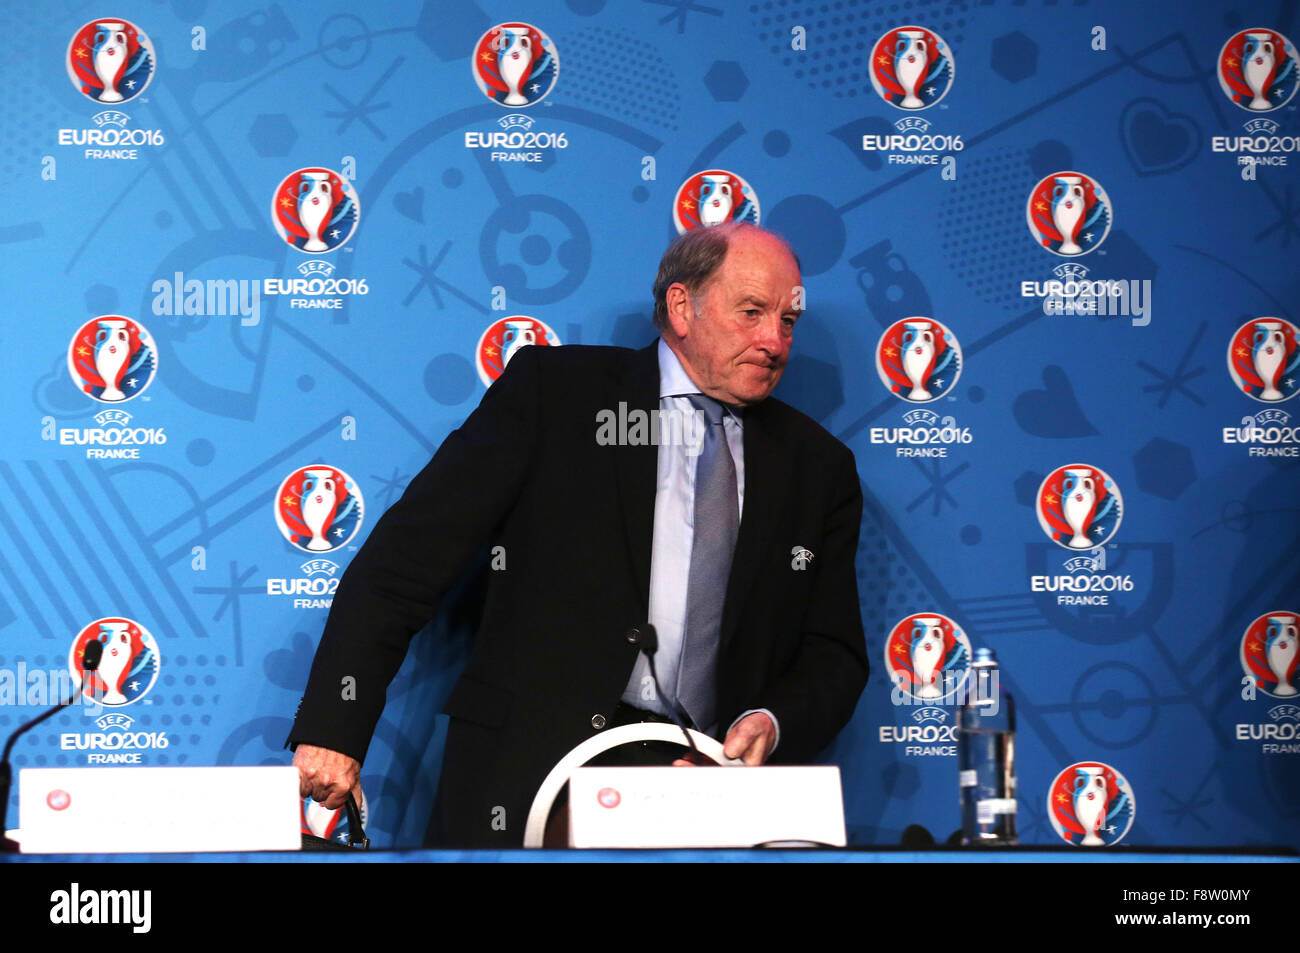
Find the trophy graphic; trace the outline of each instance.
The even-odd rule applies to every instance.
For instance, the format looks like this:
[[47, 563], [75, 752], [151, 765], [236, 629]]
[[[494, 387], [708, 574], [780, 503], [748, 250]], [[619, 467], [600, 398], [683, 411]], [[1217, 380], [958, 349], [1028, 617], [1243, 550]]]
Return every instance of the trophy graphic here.
[[125, 622], [100, 622], [100, 628], [104, 643], [104, 653], [98, 671], [106, 686], [106, 691], [101, 703], [108, 705], [121, 705], [128, 701], [120, 690], [120, 686], [129, 669], [132, 659], [130, 625]]
[[104, 390], [99, 399], [105, 401], [118, 401], [127, 399], [125, 393], [120, 389], [119, 384], [130, 350], [130, 337], [125, 320], [106, 319], [98, 321], [99, 329], [96, 333], [94, 357], [96, 371], [104, 382]]
[[511, 320], [506, 322], [502, 337], [503, 367], [507, 365], [516, 352], [523, 347], [536, 344], [536, 333], [530, 320]]
[[97, 24], [93, 50], [93, 68], [103, 87], [103, 92], [98, 101], [105, 103], [122, 103], [125, 99], [117, 89], [117, 84], [126, 67], [128, 47], [123, 22], [102, 22]]
[[1069, 255], [1081, 254], [1083, 250], [1076, 242], [1085, 207], [1082, 180], [1081, 176], [1059, 176], [1055, 178], [1057, 185], [1053, 188], [1052, 219], [1062, 238], [1062, 244], [1058, 250], [1060, 254]]
[[1106, 782], [1104, 776], [1105, 768], [1098, 766], [1081, 766], [1076, 769], [1073, 798], [1074, 814], [1085, 832], [1080, 846], [1104, 846], [1104, 842], [1098, 834], [1106, 818], [1108, 803]]
[[1263, 33], [1248, 33], [1243, 45], [1243, 75], [1254, 97], [1249, 104], [1250, 109], [1262, 111], [1272, 110], [1274, 104], [1267, 99], [1275, 67], [1275, 52], [1271, 34], [1263, 31]]
[[1261, 321], [1254, 324], [1256, 329], [1252, 342], [1252, 358], [1255, 370], [1265, 387], [1258, 397], [1264, 401], [1279, 401], [1285, 397], [1277, 387], [1286, 353], [1286, 341], [1281, 322], [1275, 321]]
[[924, 105], [917, 93], [924, 79], [928, 60], [927, 44], [924, 31], [916, 30], [899, 30], [894, 62], [895, 76], [905, 92], [905, 97], [899, 105], [903, 108], [912, 109], [921, 109]]
[[701, 224], [707, 227], [720, 224], [729, 221], [734, 202], [730, 176], [723, 174], [705, 174], [702, 179], [699, 203]]
[[301, 247], [308, 252], [320, 252], [327, 251], [328, 247], [321, 239], [321, 234], [328, 221], [333, 204], [332, 188], [329, 172], [302, 172], [303, 181], [299, 184], [298, 211], [299, 219], [308, 236], [306, 243]]
[[331, 470], [321, 469], [311, 469], [306, 471], [303, 484], [301, 499], [302, 519], [311, 533], [312, 537], [306, 548], [311, 551], [327, 551], [333, 548], [324, 535], [332, 522], [337, 504], [335, 479]]
[[905, 330], [902, 338], [904, 371], [913, 387], [908, 399], [920, 401], [930, 401], [933, 395], [926, 389], [934, 363], [935, 351], [935, 337], [929, 321], [910, 321], [905, 323]]
[[1265, 657], [1270, 670], [1277, 679], [1277, 684], [1272, 692], [1273, 696], [1282, 697], [1294, 696], [1299, 693], [1290, 683], [1295, 668], [1297, 652], [1297, 634], [1296, 617], [1292, 615], [1270, 615], [1266, 630]]
[[1091, 525], [1096, 508], [1096, 489], [1091, 470], [1086, 468], [1067, 469], [1063, 483], [1064, 515], [1074, 535], [1069, 542], [1070, 548], [1089, 549], [1095, 544], [1087, 538], [1087, 532]]
[[915, 679], [912, 693], [916, 698], [935, 699], [942, 697], [944, 693], [937, 684], [945, 654], [942, 620], [936, 617], [917, 617], [911, 633], [911, 661]]
[[498, 53], [498, 70], [508, 89], [508, 93], [502, 103], [508, 106], [527, 106], [529, 101], [520, 93], [521, 86], [528, 77], [533, 58], [532, 41], [526, 28], [514, 27], [504, 27], [495, 42]]

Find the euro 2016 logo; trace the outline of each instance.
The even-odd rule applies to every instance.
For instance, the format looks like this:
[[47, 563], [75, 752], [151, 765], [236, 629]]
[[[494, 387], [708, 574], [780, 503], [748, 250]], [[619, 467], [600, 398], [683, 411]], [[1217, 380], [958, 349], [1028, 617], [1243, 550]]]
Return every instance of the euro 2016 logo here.
[[1045, 479], [1038, 490], [1036, 507], [1039, 523], [1045, 533], [1060, 546], [1074, 550], [1087, 550], [1103, 545], [1113, 537], [1121, 521], [1123, 508], [1121, 495], [1115, 482], [1100, 468], [1084, 464], [1072, 464], [1055, 470]]
[[950, 48], [935, 32], [916, 26], [906, 26], [887, 32], [878, 40], [872, 52], [870, 76], [873, 87], [885, 101], [898, 108], [908, 110], [923, 110], [939, 102], [951, 88], [955, 67]]
[[745, 179], [728, 170], [712, 169], [693, 174], [679, 188], [675, 196], [673, 209], [674, 223], [679, 234], [698, 229], [733, 222], [759, 225], [760, 209], [755, 191]]
[[1268, 112], [1282, 107], [1294, 96], [1300, 76], [1300, 66], [1294, 46], [1278, 32], [1267, 29], [1252, 29], [1239, 32], [1229, 39], [1220, 52], [1218, 63], [1218, 79], [1224, 94], [1237, 105], [1252, 112]]
[[936, 400], [952, 391], [960, 374], [962, 362], [960, 348], [951, 331], [931, 318], [913, 317], [896, 322], [884, 332], [876, 347], [876, 367], [881, 381], [892, 393], [909, 402], [922, 403]]
[[100, 618], [84, 627], [74, 641], [69, 654], [69, 671], [79, 685], [85, 676], [84, 657], [86, 647], [92, 640], [103, 644], [101, 662], [82, 690], [86, 697], [106, 706], [123, 706], [137, 701], [149, 692], [157, 679], [159, 668], [159, 655], [156, 641], [145, 627], [132, 619], [121, 617]]
[[143, 325], [121, 315], [103, 315], [82, 325], [74, 335], [67, 352], [68, 369], [73, 381], [81, 391], [95, 400], [105, 403], [121, 403], [140, 395], [153, 380], [157, 369], [157, 358], [152, 339]]
[[1269, 403], [1279, 403], [1295, 396], [1300, 380], [1300, 350], [1297, 346], [1297, 327], [1281, 318], [1266, 317], [1245, 322], [1233, 335], [1227, 356], [1229, 372], [1240, 390], [1256, 400]]
[[272, 204], [272, 221], [281, 237], [300, 251], [310, 255], [332, 251], [346, 243], [356, 229], [359, 219], [359, 204], [354, 187], [335, 172], [325, 168], [302, 168], [282, 180], [275, 192]]
[[297, 469], [281, 483], [274, 505], [276, 523], [285, 539], [293, 546], [305, 552], [318, 553], [333, 551], [345, 545], [355, 536], [361, 525], [364, 507], [361, 493], [355, 482], [343, 470], [325, 465], [314, 465]]
[[481, 36], [476, 45], [472, 62], [474, 78], [481, 91], [493, 101], [505, 107], [522, 108], [531, 106], [545, 97], [552, 89], [558, 76], [559, 60], [555, 45], [548, 36], [530, 24], [517, 22], [498, 24]]
[[1112, 213], [1110, 200], [1100, 185], [1081, 172], [1063, 171], [1044, 177], [1032, 190], [1026, 209], [1027, 222], [1032, 235], [1041, 246], [1058, 255], [1069, 257], [1084, 255], [1095, 250], [1106, 238], [1111, 227]]
[[484, 386], [490, 387], [503, 373], [507, 364], [521, 348], [532, 345], [559, 346], [561, 342], [556, 333], [542, 321], [523, 315], [513, 315], [496, 321], [485, 330], [478, 341], [475, 358], [478, 373]]
[[952, 696], [967, 679], [971, 657], [971, 646], [965, 633], [949, 617], [933, 612], [923, 612], [906, 617], [895, 625], [885, 643], [885, 664], [891, 683], [908, 698], [922, 702], [933, 702]]
[[1297, 688], [1298, 640], [1297, 620], [1300, 616], [1296, 612], [1276, 611], [1257, 617], [1246, 629], [1240, 644], [1240, 659], [1245, 673], [1253, 678], [1258, 689], [1275, 698], [1294, 699], [1300, 692]]
[[1047, 804], [1048, 815], [1057, 834], [1072, 845], [1090, 847], [1110, 846], [1121, 840], [1131, 827], [1135, 814], [1135, 802], [1131, 786], [1125, 777], [1109, 765], [1099, 762], [1081, 762], [1069, 766], [1058, 774], [1050, 786]]
[[69, 76], [77, 90], [93, 101], [103, 104], [125, 104], [140, 95], [152, 79], [156, 62], [153, 47], [146, 34], [129, 21], [109, 18], [88, 22], [75, 33], [68, 47], [66, 64]]

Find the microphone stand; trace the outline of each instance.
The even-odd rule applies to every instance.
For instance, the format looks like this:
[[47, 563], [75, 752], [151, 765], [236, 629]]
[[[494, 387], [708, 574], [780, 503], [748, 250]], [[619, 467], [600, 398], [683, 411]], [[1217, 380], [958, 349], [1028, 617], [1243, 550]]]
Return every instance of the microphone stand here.
[[[6, 823], [8, 801], [12, 783], [12, 766], [10, 760], [11, 752], [18, 738], [70, 705], [83, 693], [93, 672], [98, 668], [103, 649], [103, 643], [93, 640], [86, 644], [83, 659], [83, 675], [81, 685], [73, 695], [61, 703], [20, 726], [8, 737], [0, 761], [0, 836], [7, 830]], [[0, 849], [0, 853], [18, 853], [20, 848], [18, 843], [4, 835]]]

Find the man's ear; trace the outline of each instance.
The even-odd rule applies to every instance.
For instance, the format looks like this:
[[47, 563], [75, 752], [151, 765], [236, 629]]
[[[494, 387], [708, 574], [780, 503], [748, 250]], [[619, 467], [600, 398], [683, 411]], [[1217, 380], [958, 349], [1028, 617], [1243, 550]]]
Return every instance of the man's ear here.
[[674, 283], [665, 291], [665, 299], [668, 323], [677, 336], [683, 338], [688, 335], [691, 323], [694, 317], [694, 311], [689, 291], [683, 283]]

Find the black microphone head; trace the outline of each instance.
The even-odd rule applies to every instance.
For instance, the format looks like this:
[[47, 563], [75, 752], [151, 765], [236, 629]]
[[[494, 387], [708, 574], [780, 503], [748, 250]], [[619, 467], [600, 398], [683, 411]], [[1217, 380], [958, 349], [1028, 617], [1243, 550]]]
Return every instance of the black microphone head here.
[[97, 669], [102, 657], [104, 645], [97, 640], [92, 640], [87, 642], [84, 648], [83, 655], [82, 666], [85, 671], [94, 671]]
[[638, 625], [640, 635], [638, 645], [643, 652], [648, 655], [652, 655], [658, 650], [658, 640], [656, 628], [648, 622]]
[[901, 838], [901, 846], [913, 849], [926, 849], [935, 847], [935, 842], [931, 833], [921, 825], [914, 824], [908, 826], [903, 832]]

